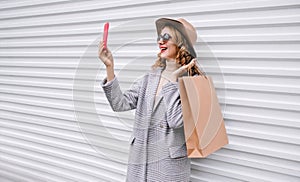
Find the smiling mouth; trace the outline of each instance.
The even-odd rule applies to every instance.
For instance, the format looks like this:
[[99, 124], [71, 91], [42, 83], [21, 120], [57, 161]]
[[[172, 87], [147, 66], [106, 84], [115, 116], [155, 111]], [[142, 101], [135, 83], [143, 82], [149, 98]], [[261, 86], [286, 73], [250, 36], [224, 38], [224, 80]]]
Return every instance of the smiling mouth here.
[[161, 53], [165, 52], [167, 49], [167, 47], [160, 47]]

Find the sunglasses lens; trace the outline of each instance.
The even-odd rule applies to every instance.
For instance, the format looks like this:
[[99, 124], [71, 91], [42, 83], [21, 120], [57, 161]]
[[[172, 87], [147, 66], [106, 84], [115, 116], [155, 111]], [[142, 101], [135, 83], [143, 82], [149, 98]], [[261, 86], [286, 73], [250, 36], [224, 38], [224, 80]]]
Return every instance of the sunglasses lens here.
[[157, 37], [157, 41], [160, 41], [162, 38], [163, 41], [167, 41], [172, 37], [167, 33], [163, 34], [165, 35], [160, 35]]
[[166, 33], [163, 35], [163, 40], [166, 41], [168, 41], [170, 39], [170, 35]]

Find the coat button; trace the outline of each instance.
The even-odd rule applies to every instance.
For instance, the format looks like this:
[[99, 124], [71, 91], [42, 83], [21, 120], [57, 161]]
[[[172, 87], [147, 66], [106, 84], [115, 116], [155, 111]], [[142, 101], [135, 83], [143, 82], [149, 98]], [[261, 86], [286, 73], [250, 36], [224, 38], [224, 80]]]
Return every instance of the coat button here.
[[164, 127], [163, 124], [160, 124], [160, 127], [163, 128]]

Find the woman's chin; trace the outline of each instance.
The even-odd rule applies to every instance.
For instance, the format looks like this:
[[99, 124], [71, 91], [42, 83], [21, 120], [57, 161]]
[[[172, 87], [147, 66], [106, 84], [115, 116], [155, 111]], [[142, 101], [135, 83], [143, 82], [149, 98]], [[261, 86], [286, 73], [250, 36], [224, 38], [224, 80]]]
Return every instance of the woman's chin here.
[[163, 53], [160, 53], [160, 57], [166, 59], [167, 56]]
[[164, 59], [169, 60], [170, 59], [167, 55], [163, 54], [161, 54], [160, 57]]
[[175, 61], [175, 59], [167, 57], [160, 57], [167, 61]]

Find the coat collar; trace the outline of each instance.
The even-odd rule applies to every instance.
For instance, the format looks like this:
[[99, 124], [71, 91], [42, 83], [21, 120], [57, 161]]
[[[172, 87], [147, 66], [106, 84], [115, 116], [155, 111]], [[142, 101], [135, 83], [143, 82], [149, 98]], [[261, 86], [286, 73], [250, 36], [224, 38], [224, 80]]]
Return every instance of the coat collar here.
[[149, 77], [149, 81], [151, 86], [149, 91], [150, 91], [149, 105], [148, 106], [150, 110], [151, 108], [151, 112], [153, 112], [159, 104], [159, 103], [163, 97], [164, 96], [159, 96], [159, 97], [156, 104], [154, 103], [157, 90], [163, 69], [162, 67], [159, 67], [151, 71]]

